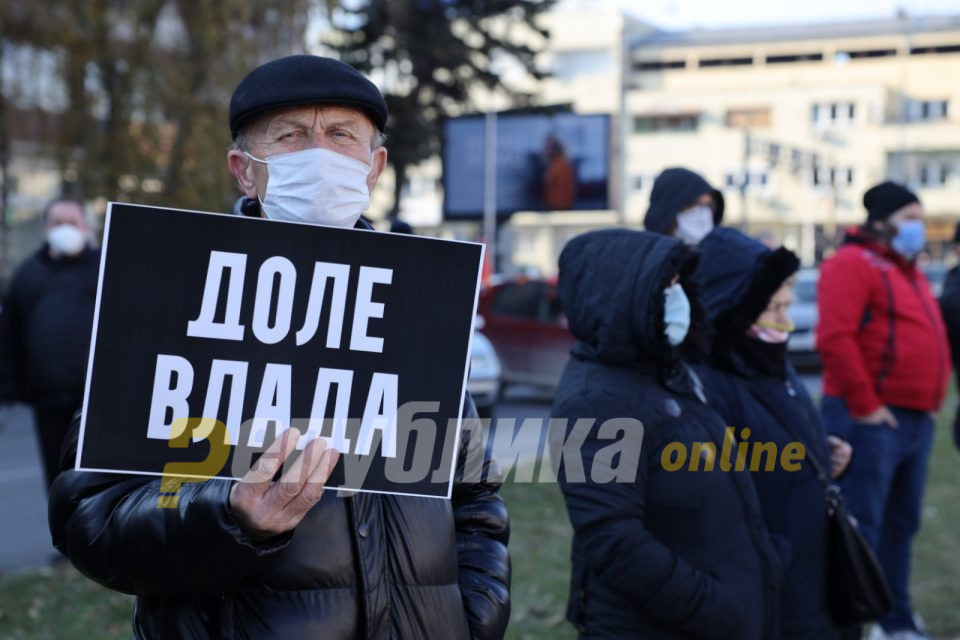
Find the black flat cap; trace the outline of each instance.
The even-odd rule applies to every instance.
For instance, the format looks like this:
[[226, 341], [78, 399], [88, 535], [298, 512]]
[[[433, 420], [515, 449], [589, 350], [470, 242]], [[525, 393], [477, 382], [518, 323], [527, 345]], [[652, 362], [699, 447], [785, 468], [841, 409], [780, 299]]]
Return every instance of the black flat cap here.
[[351, 66], [334, 59], [309, 55], [294, 55], [267, 62], [250, 72], [237, 86], [230, 101], [229, 123], [232, 139], [236, 138], [241, 127], [253, 117], [277, 108], [315, 104], [335, 104], [355, 107], [364, 111], [379, 131], [384, 131], [388, 114], [385, 99], [373, 83]]

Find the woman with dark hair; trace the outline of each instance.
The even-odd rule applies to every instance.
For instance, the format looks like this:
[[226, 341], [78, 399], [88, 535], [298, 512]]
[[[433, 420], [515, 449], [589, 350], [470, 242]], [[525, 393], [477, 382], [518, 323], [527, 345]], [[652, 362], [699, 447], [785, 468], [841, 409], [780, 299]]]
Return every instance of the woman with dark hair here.
[[[792, 277], [800, 265], [796, 255], [782, 247], [773, 250], [731, 228], [714, 229], [700, 244], [701, 258], [696, 277], [714, 334], [709, 364], [700, 369], [710, 405], [732, 426], [736, 439], [753, 443], [753, 457], [744, 463], [751, 471], [765, 519], [784, 566], [784, 579], [781, 591], [778, 639], [829, 640], [838, 636], [828, 615], [825, 584], [826, 534], [825, 485], [804, 459], [797, 470], [783, 463], [783, 451], [789, 447], [819, 461], [821, 469], [829, 466], [834, 477], [843, 471], [850, 457], [850, 446], [833, 435], [828, 439], [815, 406], [786, 357], [786, 344], [793, 326], [787, 311], [792, 300]], [[757, 451], [757, 443], [776, 445], [765, 452], [765, 461]]]
[[555, 397], [552, 418], [566, 421], [562, 450], [556, 447], [559, 479], [574, 532], [570, 597], [567, 616], [584, 638], [716, 638], [754, 640], [770, 638], [781, 568], [762, 519], [755, 490], [747, 472], [723, 471], [704, 452], [721, 450], [725, 423], [706, 403], [700, 382], [686, 359], [704, 339], [704, 318], [691, 279], [697, 261], [695, 252], [676, 239], [653, 233], [612, 229], [583, 234], [569, 242], [560, 257], [559, 290], [571, 331], [577, 339]]

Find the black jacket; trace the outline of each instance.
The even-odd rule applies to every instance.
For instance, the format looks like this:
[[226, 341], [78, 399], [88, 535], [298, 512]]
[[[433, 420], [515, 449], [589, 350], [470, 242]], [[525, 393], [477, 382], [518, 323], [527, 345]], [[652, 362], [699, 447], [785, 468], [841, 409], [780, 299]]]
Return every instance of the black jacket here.
[[[951, 268], [946, 277], [942, 293], [939, 299], [939, 303], [947, 331], [954, 368], [960, 367], [960, 265]], [[956, 381], [960, 386], [960, 376]]]
[[784, 249], [773, 250], [733, 229], [716, 229], [699, 244], [701, 258], [696, 276], [703, 301], [716, 333], [711, 362], [700, 370], [709, 402], [733, 428], [739, 438], [749, 428], [748, 440], [754, 447], [773, 442], [776, 461], [768, 471], [769, 452], [757, 459], [757, 469], [752, 474], [766, 523], [780, 554], [785, 571], [780, 603], [780, 639], [828, 640], [837, 636], [827, 611], [825, 560], [826, 517], [823, 485], [805, 461], [799, 470], [787, 471], [780, 463], [780, 456], [788, 445], [799, 440], [807, 456], [815, 456], [823, 468], [828, 468], [826, 433], [818, 412], [801, 381], [787, 361], [785, 345], [769, 345], [744, 335], [779, 287], [799, 267], [795, 255]]
[[[705, 638], [766, 639], [781, 569], [769, 539], [748, 472], [690, 470], [688, 462], [673, 472], [663, 465], [664, 448], [678, 442], [690, 453], [694, 442], [711, 443], [720, 451], [725, 424], [702, 400], [697, 381], [663, 336], [663, 290], [677, 272], [686, 289], [695, 258], [679, 241], [654, 234], [623, 230], [606, 230], [583, 235], [571, 241], [561, 254], [559, 288], [571, 330], [577, 339], [557, 392], [551, 417], [569, 420], [568, 437], [578, 418], [596, 419], [580, 450], [587, 482], [574, 479], [567, 461], [560, 467], [560, 482], [574, 531], [571, 587], [568, 616], [584, 638]], [[604, 482], [591, 474], [612, 441], [603, 437], [599, 429], [609, 418], [637, 418], [645, 429], [636, 478], [627, 482]]]
[[[509, 533], [506, 506], [498, 493], [499, 471], [482, 444], [478, 421], [466, 419], [452, 500], [359, 493], [346, 498], [329, 489], [294, 531], [261, 544], [253, 543], [243, 532], [227, 506], [232, 481], [220, 479], [182, 484], [177, 508], [157, 508], [161, 478], [82, 472], [70, 469], [77, 447], [78, 414], [63, 450], [63, 469], [50, 491], [49, 520], [54, 544], [86, 575], [108, 588], [137, 595], [133, 626], [134, 638], [322, 638], [330, 640], [363, 638], [502, 639], [509, 616], [510, 562], [506, 547]], [[467, 459], [474, 465], [470, 483], [462, 479]], [[466, 414], [476, 416], [471, 400]]]
[[20, 266], [13, 278], [0, 312], [0, 400], [18, 400], [44, 408], [74, 410], [81, 404], [94, 311], [99, 271], [100, 251], [89, 247], [74, 257], [51, 258], [45, 244]]

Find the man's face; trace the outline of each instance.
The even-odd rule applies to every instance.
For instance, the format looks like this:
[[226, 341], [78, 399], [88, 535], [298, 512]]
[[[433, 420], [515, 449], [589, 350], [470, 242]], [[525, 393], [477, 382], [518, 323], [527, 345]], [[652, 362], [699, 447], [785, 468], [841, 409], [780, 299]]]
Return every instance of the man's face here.
[[921, 204], [917, 202], [914, 202], [902, 208], [891, 214], [888, 220], [889, 223], [895, 226], [904, 221], [911, 220], [924, 220], [924, 210]]
[[712, 208], [714, 205], [714, 199], [712, 193], [708, 192], [698, 197], [695, 201], [690, 204], [684, 211], [685, 212], [700, 206], [709, 206]]
[[75, 227], [85, 233], [90, 232], [90, 227], [82, 209], [76, 203], [68, 202], [58, 202], [51, 207], [45, 221], [45, 231], [48, 232], [55, 227], [63, 224], [67, 224]]
[[[272, 156], [313, 148], [323, 148], [353, 158], [371, 166], [367, 179], [367, 188], [372, 191], [386, 163], [387, 151], [383, 148], [371, 149], [376, 130], [369, 119], [360, 111], [349, 107], [331, 106], [297, 107], [270, 112], [257, 120], [245, 130], [249, 154], [265, 161]], [[266, 192], [269, 176], [267, 165], [253, 161], [242, 152], [232, 149], [228, 154], [228, 168], [237, 179], [246, 196], [253, 198], [262, 197]]]

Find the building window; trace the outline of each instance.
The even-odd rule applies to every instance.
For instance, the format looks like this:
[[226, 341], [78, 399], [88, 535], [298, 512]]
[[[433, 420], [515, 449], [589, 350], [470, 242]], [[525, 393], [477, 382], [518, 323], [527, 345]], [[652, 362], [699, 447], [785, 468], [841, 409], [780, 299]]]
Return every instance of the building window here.
[[924, 188], [936, 188], [944, 186], [950, 178], [953, 169], [951, 161], [931, 160], [919, 163], [917, 174], [917, 185]]
[[915, 47], [911, 48], [910, 53], [914, 55], [945, 54], [956, 53], [960, 53], [960, 44], [953, 44], [949, 45], [929, 46]]
[[686, 60], [680, 60], [667, 61], [659, 60], [650, 60], [648, 61], [641, 61], [633, 63], [634, 69], [638, 71], [655, 71], [671, 69], [684, 69], [686, 66]]
[[699, 117], [697, 114], [685, 114], [663, 115], [652, 115], [634, 116], [634, 133], [666, 132], [683, 132], [696, 131], [698, 127]]
[[702, 68], [734, 66], [748, 66], [753, 64], [753, 57], [733, 57], [731, 58], [725, 58], [703, 59], [699, 60], [698, 66]]
[[896, 56], [898, 50], [894, 49], [873, 49], [869, 50], [848, 50], [839, 52], [851, 59], [862, 59], [886, 57]]
[[906, 105], [908, 110], [907, 117], [908, 122], [922, 122], [940, 120], [947, 118], [948, 114], [949, 104], [948, 100], [913, 100]]
[[766, 64], [772, 64], [797, 63], [805, 62], [823, 61], [823, 53], [807, 53], [804, 54], [766, 55]]
[[812, 122], [815, 127], [820, 128], [824, 128], [848, 125], [854, 121], [856, 114], [856, 105], [852, 102], [825, 102], [821, 103], [815, 103], [812, 107]]
[[724, 180], [724, 189], [728, 191], [732, 191], [744, 189], [750, 193], [761, 192], [766, 189], [770, 182], [768, 169], [752, 169], [746, 173], [742, 170], [729, 171], [725, 173]]
[[771, 123], [770, 109], [765, 107], [759, 108], [740, 108], [728, 110], [726, 114], [726, 125], [729, 127], [744, 128], [754, 128], [769, 127]]
[[830, 186], [834, 187], [849, 186], [853, 186], [855, 179], [855, 171], [853, 167], [842, 167], [834, 166], [830, 167], [818, 166], [812, 167], [811, 179], [813, 186], [817, 187]]

